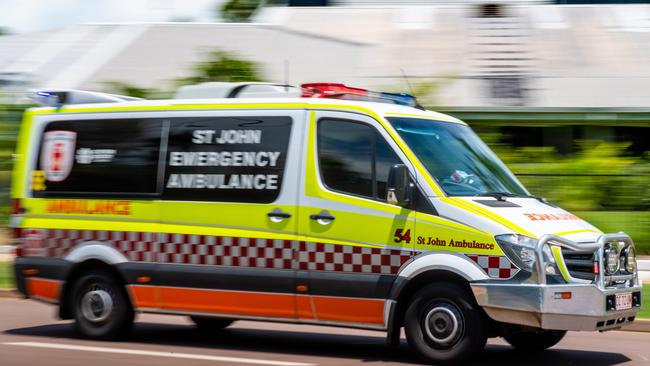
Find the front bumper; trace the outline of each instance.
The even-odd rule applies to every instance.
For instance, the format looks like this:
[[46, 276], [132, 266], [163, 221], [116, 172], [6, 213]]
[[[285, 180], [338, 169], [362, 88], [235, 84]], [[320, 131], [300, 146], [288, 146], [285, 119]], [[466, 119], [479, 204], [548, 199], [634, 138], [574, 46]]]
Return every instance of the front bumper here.
[[[606, 243], [617, 242], [627, 245], [634, 245], [626, 234], [607, 234], [601, 236], [597, 243], [586, 245], [578, 244], [556, 236], [546, 235], [540, 239], [536, 251], [536, 272], [532, 277], [532, 283], [508, 283], [492, 280], [470, 283], [477, 302], [492, 319], [500, 322], [523, 325], [545, 329], [581, 331], [607, 330], [617, 328], [633, 322], [641, 306], [642, 286], [637, 274], [623, 284], [610, 283], [612, 277], [603, 276], [603, 263], [602, 256], [603, 248]], [[562, 247], [577, 251], [594, 253], [599, 270], [593, 281], [578, 280], [570, 276], [561, 257], [557, 264], [565, 275], [565, 284], [547, 284], [547, 279], [542, 251], [544, 245]], [[632, 308], [624, 310], [614, 310], [614, 296], [620, 293], [632, 293]]]
[[[601, 290], [595, 285], [545, 285], [509, 284], [480, 282], [471, 284], [472, 290], [478, 303], [486, 312], [490, 318], [500, 322], [524, 325], [545, 329], [581, 331], [607, 330], [621, 327], [632, 322], [640, 308], [641, 302], [641, 285], [620, 289], [609, 289]], [[638, 305], [628, 310], [607, 310], [607, 297], [614, 294], [632, 292], [638, 299]], [[561, 293], [571, 293], [571, 299], [561, 299]]]

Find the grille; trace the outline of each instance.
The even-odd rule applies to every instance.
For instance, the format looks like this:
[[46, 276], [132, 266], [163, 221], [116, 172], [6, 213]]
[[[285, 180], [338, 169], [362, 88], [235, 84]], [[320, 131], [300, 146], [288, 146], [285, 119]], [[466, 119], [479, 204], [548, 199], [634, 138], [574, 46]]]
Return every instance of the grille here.
[[563, 248], [562, 252], [566, 266], [571, 276], [578, 279], [588, 280], [592, 281], [595, 279], [595, 275], [593, 271], [594, 265], [594, 253], [579, 253]]

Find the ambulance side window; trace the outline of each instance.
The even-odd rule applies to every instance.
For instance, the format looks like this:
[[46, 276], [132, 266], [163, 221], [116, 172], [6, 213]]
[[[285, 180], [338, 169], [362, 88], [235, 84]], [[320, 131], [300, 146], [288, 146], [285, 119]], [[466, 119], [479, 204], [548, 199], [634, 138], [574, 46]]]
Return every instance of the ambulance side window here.
[[391, 165], [402, 163], [399, 158], [380, 134], [372, 126], [354, 121], [331, 119], [320, 119], [318, 123], [317, 131], [318, 137], [318, 154], [320, 173], [323, 183], [330, 189], [344, 193], [385, 201], [386, 195], [386, 183]]
[[38, 197], [145, 197], [157, 195], [157, 186], [156, 181], [162, 129], [162, 122], [157, 119], [106, 119], [102, 120], [78, 120], [54, 121], [47, 124], [41, 137], [40, 149], [31, 179], [33, 196]]
[[291, 118], [278, 116], [268, 117], [259, 117], [218, 117], [172, 118], [170, 128], [165, 166], [163, 199], [172, 200], [233, 202], [270, 203], [277, 199], [281, 189], [292, 123]]

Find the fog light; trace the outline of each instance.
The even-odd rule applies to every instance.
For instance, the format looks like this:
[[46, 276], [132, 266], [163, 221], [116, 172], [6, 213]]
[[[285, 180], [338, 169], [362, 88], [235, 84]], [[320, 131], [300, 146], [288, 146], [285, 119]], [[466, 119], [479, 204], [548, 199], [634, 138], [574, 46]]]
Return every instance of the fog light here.
[[557, 271], [555, 269], [555, 265], [553, 264], [547, 264], [546, 267], [546, 272], [547, 274], [556, 275], [557, 273]]
[[604, 251], [604, 262], [606, 274], [611, 275], [615, 274], [619, 268], [619, 257], [617, 249], [610, 244], [606, 244]]
[[623, 268], [629, 273], [635, 273], [637, 269], [636, 253], [634, 247], [630, 246], [624, 249], [621, 256], [621, 260]]

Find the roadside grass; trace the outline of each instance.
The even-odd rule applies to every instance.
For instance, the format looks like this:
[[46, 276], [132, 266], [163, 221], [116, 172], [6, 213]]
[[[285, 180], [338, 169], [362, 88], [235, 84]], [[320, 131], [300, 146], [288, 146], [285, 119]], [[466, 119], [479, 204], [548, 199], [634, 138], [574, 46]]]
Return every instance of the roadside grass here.
[[0, 289], [11, 289], [15, 288], [12, 262], [6, 261], [2, 261], [4, 262], [0, 262]]
[[650, 319], [650, 285], [643, 285], [642, 298], [642, 309], [638, 312], [637, 317], [637, 318], [642, 319]]
[[650, 255], [650, 211], [584, 211], [580, 212], [575, 212], [575, 214], [597, 227], [605, 233], [614, 233], [622, 231], [630, 235], [634, 242], [638, 254]]

